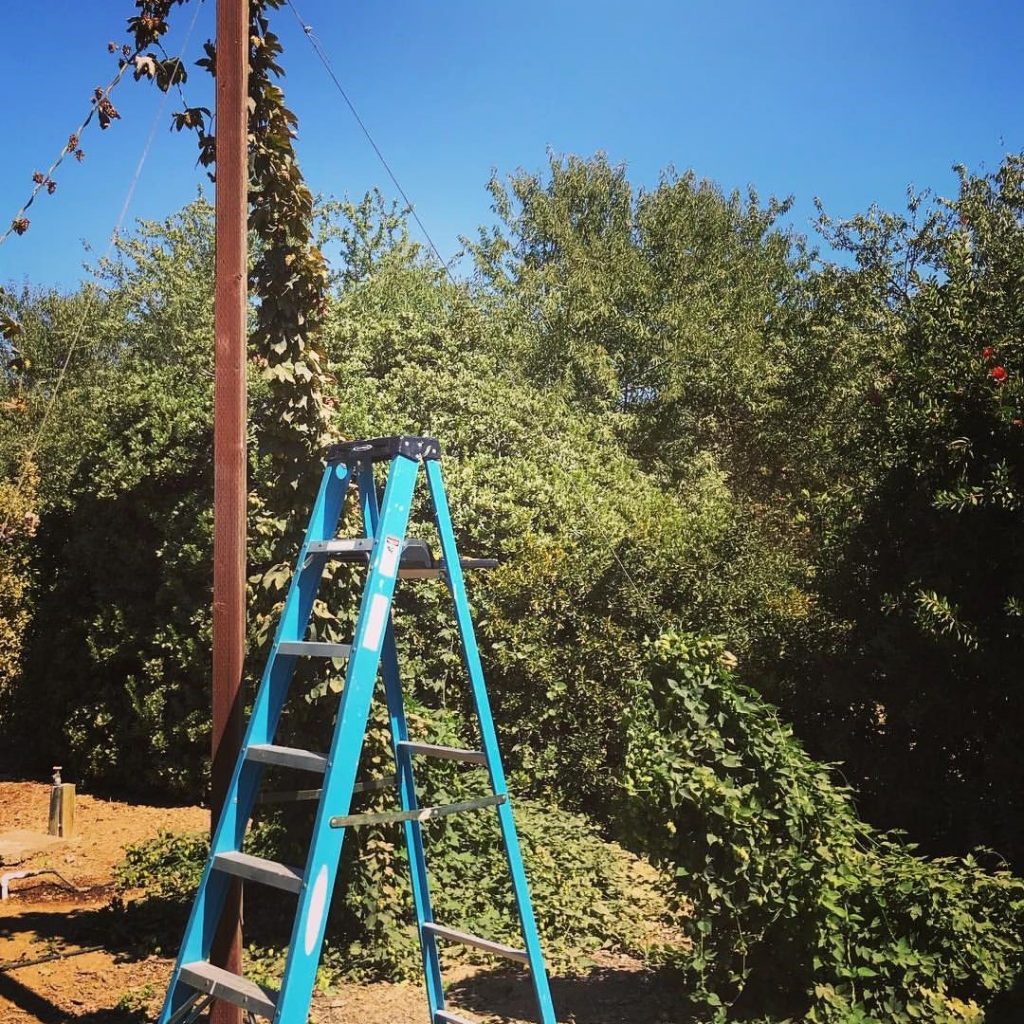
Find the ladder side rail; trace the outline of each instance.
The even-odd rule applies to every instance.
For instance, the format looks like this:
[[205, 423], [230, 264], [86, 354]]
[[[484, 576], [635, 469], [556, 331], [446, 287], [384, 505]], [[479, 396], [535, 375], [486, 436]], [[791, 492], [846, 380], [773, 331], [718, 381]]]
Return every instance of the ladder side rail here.
[[[507, 796], [507, 785], [476, 638], [439, 461], [427, 461], [426, 471], [445, 568], [445, 574], [452, 597], [460, 636], [463, 659], [469, 677], [493, 792]], [[542, 1024], [556, 1024], [549, 985], [512, 810], [511, 800], [506, 799], [497, 810], [520, 921], [523, 940], [529, 962], [531, 979]]]
[[[330, 828], [331, 817], [348, 815], [384, 639], [385, 628], [398, 573], [399, 558], [387, 558], [384, 544], [376, 544], [361, 602], [318, 810], [274, 1019], [275, 1024], [292, 1024], [306, 1020], [315, 982], [328, 912], [338, 872], [345, 830]], [[397, 537], [399, 548], [405, 535], [419, 463], [401, 455], [391, 463], [380, 524], [381, 537]]]
[[[424, 925], [433, 922], [433, 913], [422, 833], [422, 822], [411, 820], [404, 823], [406, 847], [409, 859], [410, 879], [424, 971], [424, 977], [431, 1023], [435, 1020], [435, 1014], [446, 1007], [438, 946], [433, 934], [425, 930]], [[399, 745], [410, 740], [405, 712], [393, 618], [389, 615], [382, 653], [382, 670], [398, 784], [400, 808], [405, 812], [419, 809], [411, 753]], [[366, 466], [358, 473], [358, 482], [367, 534], [378, 536], [380, 514], [372, 467]]]
[[253, 709], [211, 845], [211, 851], [192, 907], [159, 1020], [164, 1024], [184, 1005], [191, 991], [179, 983], [182, 964], [208, 958], [216, 929], [232, 879], [227, 874], [213, 870], [213, 860], [218, 853], [240, 849], [262, 774], [262, 764], [244, 759], [245, 749], [252, 744], [269, 742], [276, 728], [294, 670], [296, 658], [277, 655], [278, 644], [300, 626], [305, 629], [320, 581], [320, 572], [303, 571], [309, 543], [334, 536], [352, 473], [346, 466], [328, 465], [325, 470], [298, 557], [281, 618], [255, 699]]

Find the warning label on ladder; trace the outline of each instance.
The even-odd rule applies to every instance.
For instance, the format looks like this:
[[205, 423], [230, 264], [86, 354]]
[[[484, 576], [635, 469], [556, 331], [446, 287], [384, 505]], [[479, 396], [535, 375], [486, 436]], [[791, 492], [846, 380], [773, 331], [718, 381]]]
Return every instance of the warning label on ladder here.
[[380, 646], [389, 610], [389, 598], [382, 594], [377, 594], [371, 599], [366, 628], [361, 647], [370, 650], [375, 650]]
[[380, 557], [379, 570], [382, 576], [389, 578], [395, 578], [399, 568], [402, 543], [398, 536], [389, 535], [384, 538], [383, 550]]

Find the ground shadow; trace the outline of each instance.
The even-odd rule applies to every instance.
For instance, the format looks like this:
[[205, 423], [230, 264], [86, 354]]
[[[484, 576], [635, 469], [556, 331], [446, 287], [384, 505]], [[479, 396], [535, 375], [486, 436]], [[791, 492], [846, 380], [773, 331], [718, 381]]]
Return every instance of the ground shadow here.
[[20, 982], [9, 973], [0, 973], [0, 999], [8, 1002], [30, 1016], [39, 1024], [117, 1024], [144, 1024], [149, 1019], [143, 1010], [105, 1009], [85, 1013], [81, 1015], [71, 1015]]
[[189, 912], [188, 905], [157, 898], [148, 898], [125, 905], [115, 898], [105, 905], [72, 910], [32, 910], [0, 921], [0, 938], [11, 938], [18, 934], [32, 933], [38, 936], [40, 943], [79, 948], [99, 946], [119, 959], [130, 960], [143, 959], [160, 950], [175, 950]]
[[[552, 998], [558, 1019], [576, 1024], [686, 1024], [690, 1019], [684, 1009], [684, 998], [676, 973], [665, 971], [597, 967], [578, 977], [556, 977], [551, 979]], [[449, 995], [453, 1006], [484, 1016], [498, 1015], [519, 1020], [536, 1020], [536, 1004], [529, 976], [515, 971], [495, 970], [479, 974], [450, 986]]]
[[[115, 898], [105, 905], [85, 907], [73, 910], [36, 908], [0, 921], [0, 938], [11, 938], [21, 934], [30, 934], [37, 938], [42, 956], [50, 949], [60, 950], [68, 961], [73, 961], [76, 950], [88, 951], [98, 946], [117, 962], [128, 963], [145, 960], [155, 952], [174, 951], [188, 913], [188, 905], [152, 897], [125, 905]], [[18, 965], [13, 964], [0, 973], [0, 1003], [7, 1001], [40, 1024], [147, 1024], [149, 1017], [142, 1008], [108, 1007], [74, 1013], [60, 1007], [18, 979]]]

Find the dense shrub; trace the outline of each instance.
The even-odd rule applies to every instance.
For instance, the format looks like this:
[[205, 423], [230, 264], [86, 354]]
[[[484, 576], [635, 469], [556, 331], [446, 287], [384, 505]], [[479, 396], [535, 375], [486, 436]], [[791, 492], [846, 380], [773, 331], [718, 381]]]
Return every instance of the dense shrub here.
[[740, 683], [733, 672], [734, 658], [718, 641], [669, 632], [652, 644], [650, 675], [638, 684], [630, 724], [624, 828], [660, 862], [675, 867], [680, 890], [692, 903], [693, 956], [683, 958], [696, 1010], [720, 1019], [768, 1012], [818, 1022], [978, 1021], [996, 993], [1010, 989], [1024, 964], [1024, 883], [1003, 871], [985, 871], [976, 860], [923, 860], [896, 837], [878, 834], [857, 818], [848, 790], [836, 784], [827, 768], [809, 758], [772, 707]]
[[12, 698], [11, 688], [21, 678], [21, 658], [25, 632], [31, 620], [29, 598], [30, 590], [31, 542], [36, 532], [39, 518], [35, 510], [38, 473], [34, 464], [27, 459], [16, 470], [11, 481], [0, 478], [0, 702], [9, 703]]
[[[597, 949], [643, 953], [652, 948], [684, 951], [689, 945], [677, 924], [683, 915], [675, 908], [669, 880], [616, 844], [604, 841], [589, 820], [544, 804], [524, 800], [516, 805], [516, 817], [546, 958], [556, 971], [582, 967]], [[325, 976], [416, 977], [422, 970], [401, 832], [394, 829], [349, 832], [340, 888], [330, 920], [323, 970]], [[521, 946], [511, 890], [493, 811], [459, 816], [425, 826], [436, 918], [449, 926]], [[210, 844], [206, 836], [163, 834], [129, 848], [116, 876], [123, 889], [144, 889], [146, 896], [182, 903], [192, 900]], [[257, 959], [266, 965], [280, 956], [259, 933], [260, 917], [246, 932]], [[250, 837], [249, 848], [265, 854], [277, 850], [278, 833], [263, 827]], [[487, 958], [462, 947], [445, 947], [446, 962]]]
[[[573, 806], [603, 815], [617, 786], [623, 750], [621, 722], [629, 695], [621, 682], [640, 671], [644, 637], [656, 635], [666, 621], [729, 632], [744, 649], [764, 644], [790, 615], [787, 600], [800, 579], [791, 558], [756, 529], [730, 490], [728, 476], [711, 456], [696, 456], [675, 464], [676, 485], [666, 486], [626, 454], [614, 420], [583, 410], [558, 391], [541, 389], [525, 378], [512, 355], [522, 347], [521, 328], [443, 282], [412, 255], [395, 249], [382, 257], [371, 277], [350, 284], [334, 308], [327, 348], [336, 372], [339, 413], [348, 433], [430, 432], [444, 443], [445, 473], [458, 539], [468, 553], [498, 555], [500, 569], [470, 578], [470, 593], [505, 751], [535, 791], [553, 791]], [[416, 638], [425, 635], [452, 639], [448, 597], [442, 585], [427, 585], [400, 596], [399, 636], [410, 631], [402, 652], [409, 679], [424, 703], [465, 694], [458, 654], [447, 642], [433, 655]]]

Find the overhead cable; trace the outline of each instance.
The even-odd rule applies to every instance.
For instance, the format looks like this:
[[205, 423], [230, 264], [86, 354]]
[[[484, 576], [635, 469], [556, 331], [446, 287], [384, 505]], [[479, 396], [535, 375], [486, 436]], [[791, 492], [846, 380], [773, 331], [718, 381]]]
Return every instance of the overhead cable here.
[[367, 126], [361, 117], [334, 70], [328, 54], [312, 28], [302, 17], [292, 0], [286, 0], [313, 49], [351, 113], [407, 207], [431, 249], [453, 285], [458, 285], [448, 264], [443, 257], [412, 202]]

